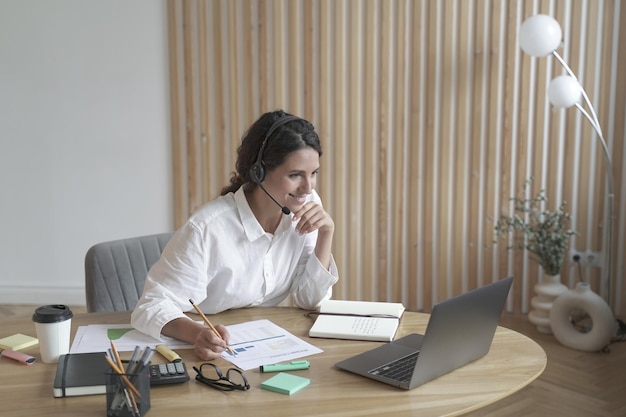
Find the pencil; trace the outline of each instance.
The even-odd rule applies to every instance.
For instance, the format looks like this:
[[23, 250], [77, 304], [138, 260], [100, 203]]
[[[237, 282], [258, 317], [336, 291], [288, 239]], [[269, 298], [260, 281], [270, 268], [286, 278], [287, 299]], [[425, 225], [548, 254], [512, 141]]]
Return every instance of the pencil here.
[[[219, 338], [223, 340], [222, 336], [220, 334], [204, 314], [197, 306], [192, 299], [188, 300], [198, 313], [202, 317], [204, 321]], [[232, 350], [230, 346], [228, 346], [227, 349], [232, 355], [234, 355], [234, 351]]]

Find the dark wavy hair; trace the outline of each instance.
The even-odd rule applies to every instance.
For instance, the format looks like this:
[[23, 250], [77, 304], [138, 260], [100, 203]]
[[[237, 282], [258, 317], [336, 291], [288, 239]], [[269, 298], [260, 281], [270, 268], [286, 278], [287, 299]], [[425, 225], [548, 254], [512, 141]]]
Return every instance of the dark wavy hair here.
[[[289, 154], [295, 151], [309, 147], [317, 151], [319, 156], [323, 154], [318, 134], [314, 131], [314, 126], [307, 120], [299, 118], [288, 122], [278, 128], [272, 136], [267, 141], [262, 160], [266, 171], [270, 171], [283, 163]], [[243, 136], [242, 141], [237, 151], [236, 171], [231, 173], [230, 184], [221, 189], [221, 195], [237, 191], [243, 184], [253, 184], [249, 174], [250, 167], [256, 162], [259, 151], [266, 134], [275, 121], [290, 114], [279, 110], [264, 114], [252, 124]]]

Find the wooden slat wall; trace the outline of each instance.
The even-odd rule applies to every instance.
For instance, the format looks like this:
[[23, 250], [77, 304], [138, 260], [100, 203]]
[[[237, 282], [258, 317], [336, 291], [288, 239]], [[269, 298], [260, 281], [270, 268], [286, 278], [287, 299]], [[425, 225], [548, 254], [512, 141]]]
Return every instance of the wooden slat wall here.
[[[614, 277], [625, 276], [626, 171], [625, 118], [626, 28], [626, 8], [619, 1], [389, 0], [169, 0], [175, 222], [178, 227], [198, 206], [217, 196], [234, 168], [237, 147], [244, 131], [262, 112], [281, 108], [314, 122], [325, 147], [318, 190], [336, 223], [334, 253], [342, 278], [335, 290], [335, 298], [400, 301], [413, 310], [428, 310], [439, 301], [513, 273], [517, 278], [507, 309], [516, 312], [528, 312], [533, 285], [543, 277], [540, 269], [522, 253], [506, 251], [504, 244], [493, 246], [493, 221], [510, 207], [509, 202], [531, 175], [536, 177], [533, 193], [545, 187], [551, 209], [566, 200], [580, 234], [571, 242], [577, 250], [606, 251], [602, 236], [606, 227], [604, 161], [591, 127], [575, 110], [552, 110], [545, 93], [550, 79], [564, 72], [553, 58], [536, 59], [521, 53], [516, 35], [522, 20], [538, 12], [553, 15], [564, 28], [565, 43], [559, 51], [577, 74], [596, 107], [612, 153], [616, 192]], [[616, 311], [624, 314], [625, 286], [616, 278], [611, 286]], [[582, 271], [598, 293], [607, 290], [600, 270]], [[575, 268], [567, 267], [561, 276], [572, 287], [579, 276]]]

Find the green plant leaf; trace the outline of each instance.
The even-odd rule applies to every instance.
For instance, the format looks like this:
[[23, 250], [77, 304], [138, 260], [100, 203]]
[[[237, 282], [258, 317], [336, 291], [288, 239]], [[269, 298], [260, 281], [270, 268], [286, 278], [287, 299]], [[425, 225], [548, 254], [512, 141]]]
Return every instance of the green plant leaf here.
[[[501, 216], [495, 226], [495, 244], [500, 239], [510, 238], [511, 243], [506, 249], [517, 250], [526, 250], [531, 253], [531, 258], [538, 262], [547, 274], [554, 275], [560, 273], [571, 238], [576, 232], [568, 227], [571, 221], [571, 216], [565, 209], [567, 205], [565, 201], [554, 211], [547, 210], [542, 208], [548, 202], [544, 190], [540, 190], [533, 198], [511, 198], [514, 212], [511, 216]], [[535, 178], [531, 177], [524, 184], [524, 192]]]

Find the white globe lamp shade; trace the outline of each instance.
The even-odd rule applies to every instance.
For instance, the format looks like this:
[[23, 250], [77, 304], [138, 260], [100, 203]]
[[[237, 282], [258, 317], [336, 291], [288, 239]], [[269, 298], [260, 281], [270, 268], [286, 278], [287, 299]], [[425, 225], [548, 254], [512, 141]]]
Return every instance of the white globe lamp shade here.
[[568, 108], [579, 102], [582, 94], [582, 88], [576, 79], [567, 75], [563, 75], [555, 78], [551, 81], [548, 90], [549, 99], [553, 106], [560, 108]]
[[562, 39], [562, 31], [558, 22], [550, 16], [540, 14], [529, 18], [523, 22], [520, 28], [519, 37], [520, 45], [523, 51], [535, 57], [543, 57], [549, 55], [560, 46]]

